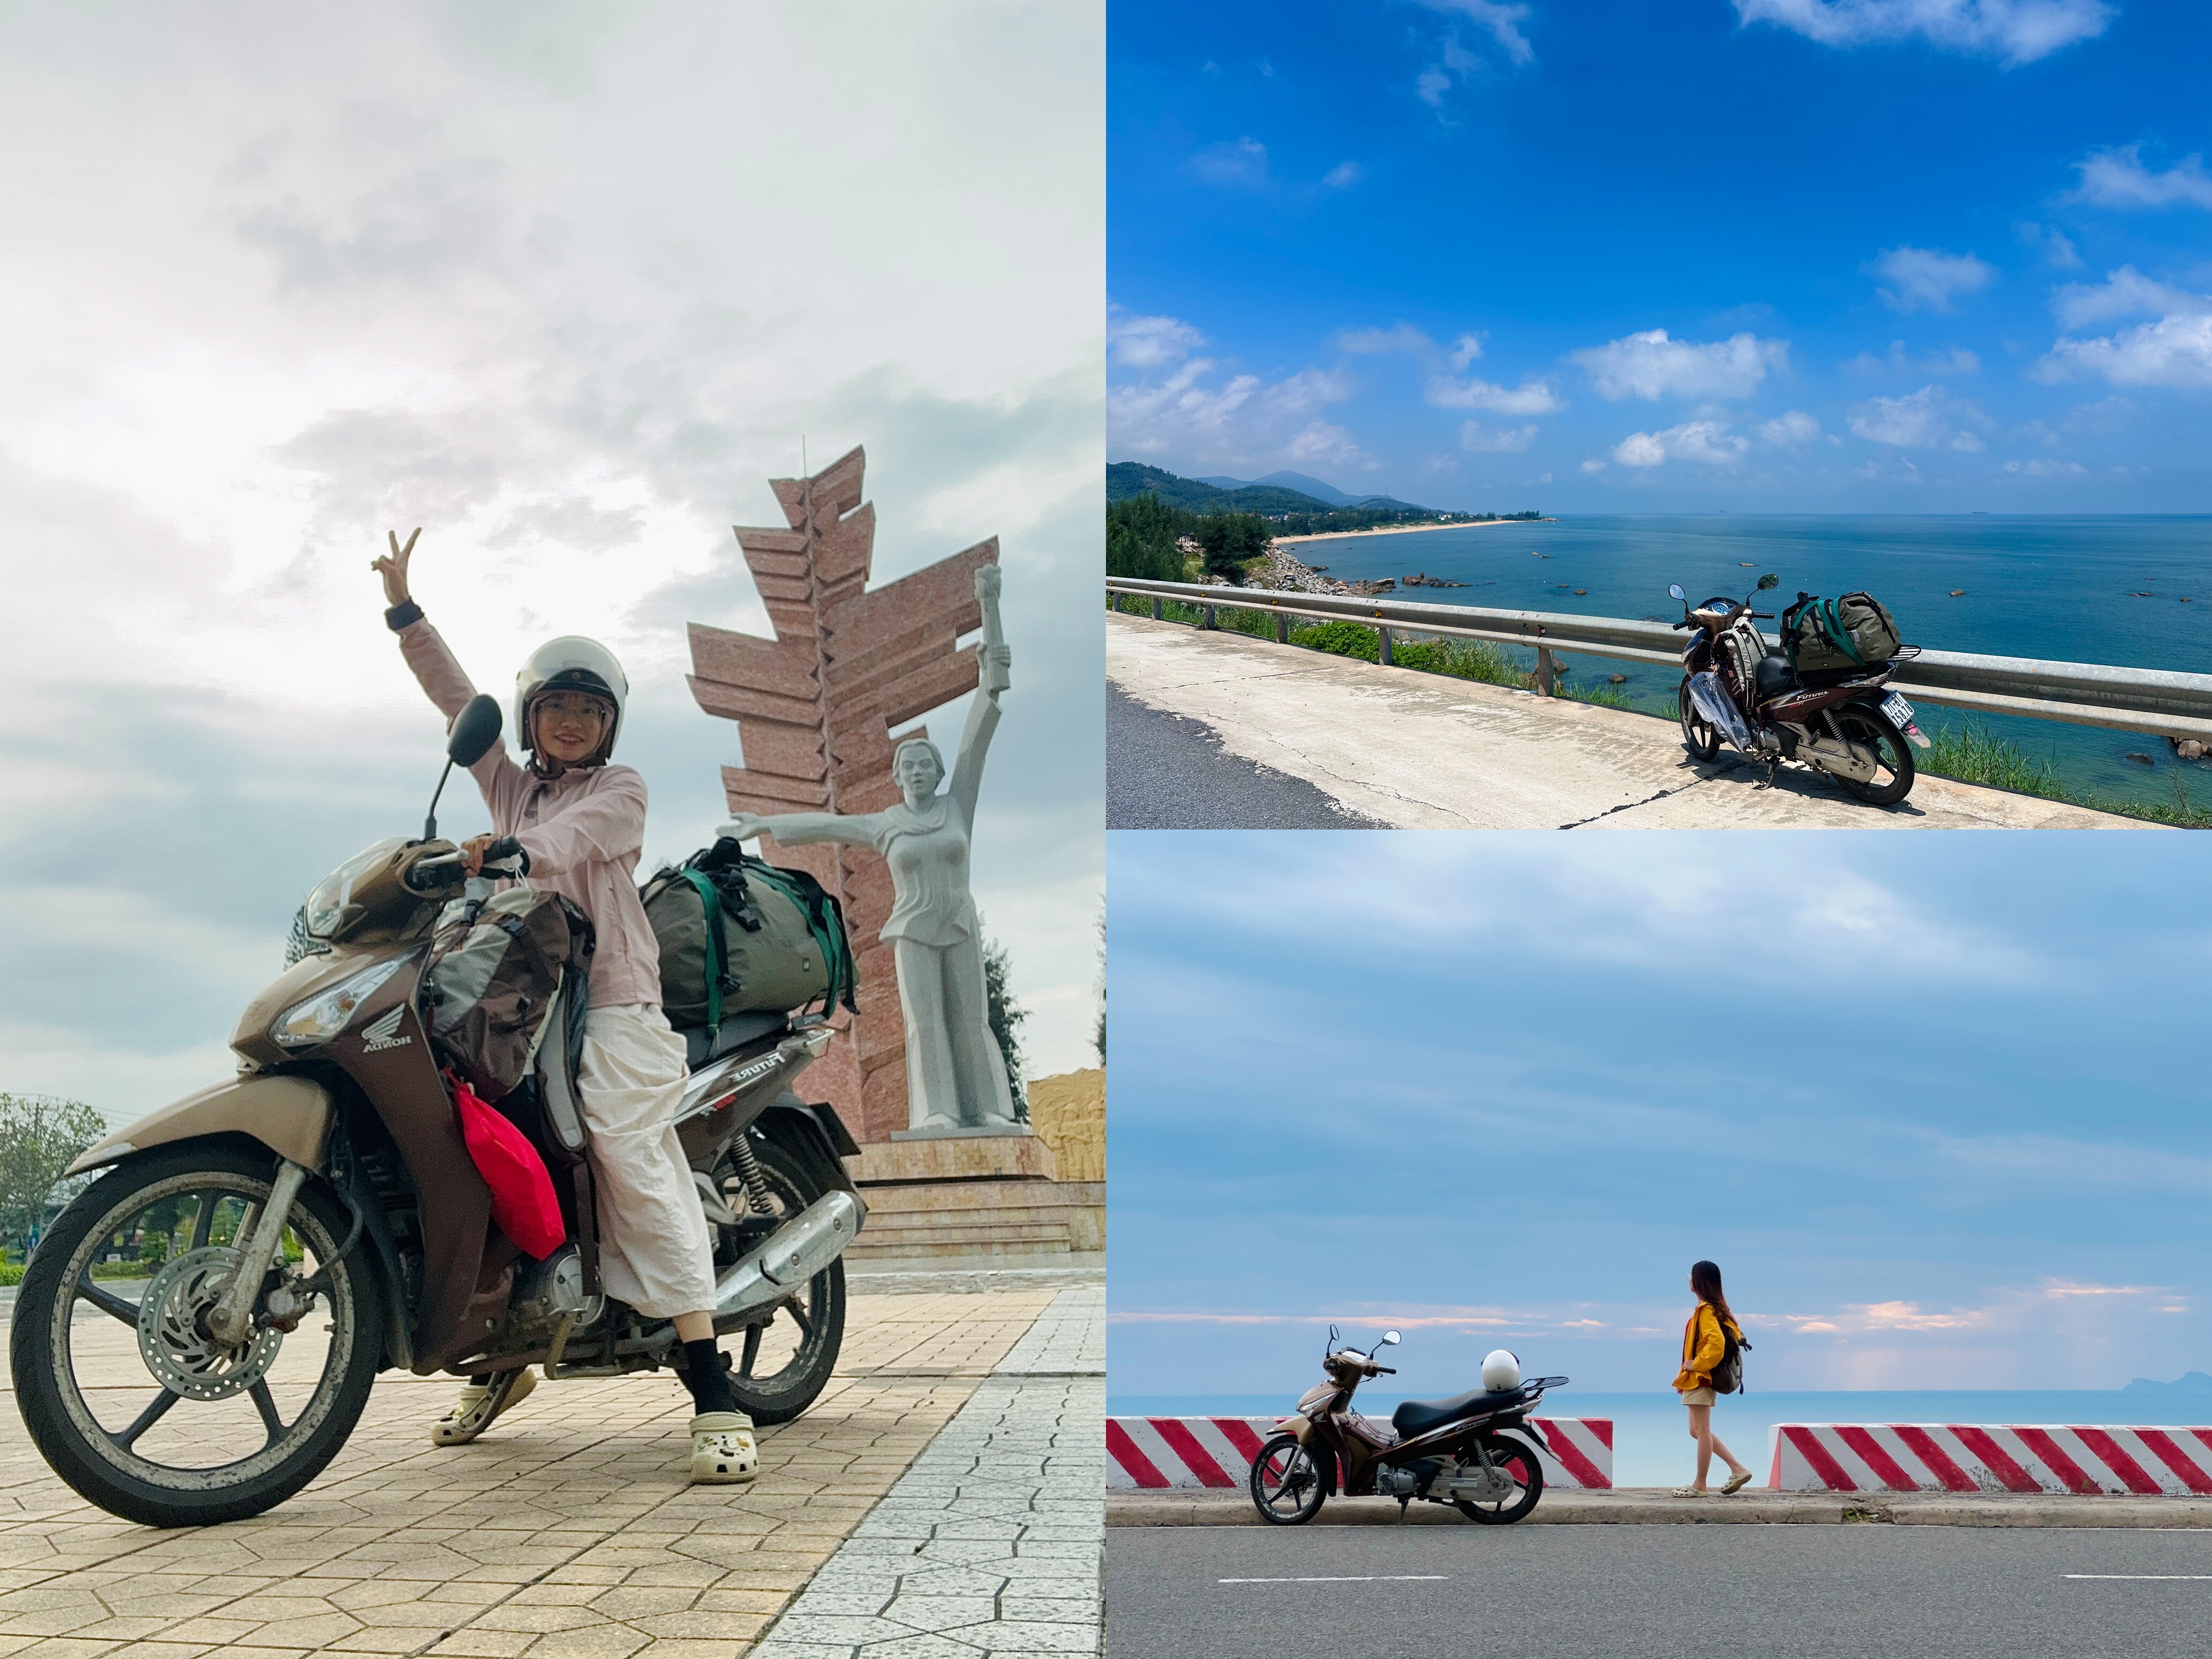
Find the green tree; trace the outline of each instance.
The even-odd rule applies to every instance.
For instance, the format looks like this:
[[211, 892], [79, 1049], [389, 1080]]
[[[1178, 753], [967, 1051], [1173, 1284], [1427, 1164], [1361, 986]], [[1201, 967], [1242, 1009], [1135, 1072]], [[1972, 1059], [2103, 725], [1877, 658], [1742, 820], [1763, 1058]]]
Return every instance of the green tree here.
[[1019, 1029], [1028, 1018], [1028, 1012], [1013, 1000], [1008, 990], [1009, 956], [1004, 945], [987, 937], [983, 950], [988, 1020], [1004, 1060], [1017, 1120], [1026, 1122], [1030, 1120], [1024, 1079], [1024, 1061], [1019, 1041]]
[[33, 1241], [46, 1221], [50, 1196], [70, 1162], [107, 1133], [104, 1121], [88, 1103], [42, 1096], [0, 1093], [0, 1228], [9, 1238], [27, 1243]]
[[1194, 536], [1203, 551], [1206, 574], [1222, 576], [1231, 583], [1242, 584], [1247, 561], [1267, 553], [1273, 541], [1267, 521], [1255, 514], [1207, 515], [1199, 520]]
[[1109, 504], [1107, 510], [1107, 574], [1114, 576], [1157, 580], [1181, 580], [1183, 576], [1183, 556], [1176, 543], [1195, 522], [1194, 515], [1164, 503], [1156, 495], [1147, 493]]

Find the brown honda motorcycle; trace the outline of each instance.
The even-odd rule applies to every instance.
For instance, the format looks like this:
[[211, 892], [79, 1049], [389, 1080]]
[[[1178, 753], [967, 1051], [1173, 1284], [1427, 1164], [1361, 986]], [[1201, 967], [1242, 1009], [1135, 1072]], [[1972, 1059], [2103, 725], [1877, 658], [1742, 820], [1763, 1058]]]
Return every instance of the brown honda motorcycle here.
[[[1691, 632], [1684, 650], [1678, 713], [1686, 747], [1699, 763], [1716, 759], [1723, 737], [1741, 752], [1772, 769], [1784, 761], [1797, 761], [1833, 777], [1849, 793], [1872, 805], [1894, 805], [1910, 794], [1917, 774], [1911, 745], [1929, 746], [1913, 721], [1913, 708], [1899, 693], [1882, 690], [1899, 663], [1919, 655], [1919, 647], [1905, 646], [1887, 662], [1838, 672], [1797, 674], [1784, 653], [1770, 648], [1755, 622], [1775, 618], [1727, 597], [1715, 596], [1692, 608], [1680, 584], [1673, 584], [1668, 593], [1684, 605], [1685, 618], [1673, 628]], [[1756, 591], [1773, 589], [1779, 579], [1771, 573], [1760, 576]]]
[[[1338, 1330], [1332, 1325], [1325, 1349], [1324, 1379], [1299, 1400], [1296, 1414], [1255, 1454], [1249, 1479], [1249, 1492], [1262, 1520], [1280, 1526], [1312, 1521], [1331, 1494], [1395, 1497], [1403, 1510], [1413, 1500], [1454, 1504], [1471, 1521], [1510, 1525], [1531, 1513], [1540, 1499], [1544, 1477], [1536, 1450], [1551, 1450], [1539, 1425], [1526, 1418], [1547, 1389], [1566, 1385], [1565, 1376], [1540, 1377], [1498, 1391], [1481, 1389], [1443, 1401], [1401, 1402], [1386, 1426], [1352, 1409], [1352, 1395], [1362, 1379], [1395, 1372], [1368, 1353], [1341, 1346]], [[1400, 1343], [1400, 1333], [1386, 1330], [1375, 1349]]]
[[[549, 1380], [611, 1376], [682, 1361], [672, 1325], [614, 1302], [601, 1289], [592, 1172], [575, 1078], [588, 994], [583, 972], [566, 974], [526, 1082], [498, 1103], [544, 1157], [568, 1224], [568, 1242], [533, 1261], [492, 1224], [490, 1192], [467, 1152], [418, 994], [431, 935], [450, 902], [481, 901], [519, 849], [494, 842], [481, 878], [470, 879], [454, 844], [435, 837], [435, 796], [422, 838], [379, 842], [323, 880], [306, 905], [307, 933], [324, 951], [299, 959], [251, 1003], [231, 1039], [239, 1073], [150, 1114], [83, 1152], [69, 1172], [106, 1171], [68, 1204], [33, 1255], [14, 1306], [10, 1351], [17, 1402], [32, 1437], [54, 1471], [93, 1504], [131, 1520], [164, 1528], [236, 1520], [266, 1510], [304, 1488], [346, 1443], [379, 1372], [481, 1374], [541, 1364]], [[732, 1018], [695, 1054], [677, 1125], [716, 1245], [715, 1332], [744, 1334], [732, 1380], [742, 1407], [765, 1425], [803, 1413], [828, 1382], [842, 1345], [847, 1300], [842, 1255], [866, 1216], [840, 1158], [858, 1152], [830, 1106], [805, 1103], [790, 1085], [832, 1038], [823, 1018], [761, 1012]], [[451, 732], [447, 775], [480, 758], [499, 738], [499, 705], [487, 696], [465, 708]], [[113, 1382], [136, 1361], [144, 1370], [137, 1387]]]

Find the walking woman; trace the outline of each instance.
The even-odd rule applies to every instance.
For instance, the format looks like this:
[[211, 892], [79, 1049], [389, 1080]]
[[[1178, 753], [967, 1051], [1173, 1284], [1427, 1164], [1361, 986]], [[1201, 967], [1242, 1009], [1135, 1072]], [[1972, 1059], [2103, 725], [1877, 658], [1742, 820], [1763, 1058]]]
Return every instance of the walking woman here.
[[1731, 1345], [1741, 1346], [1741, 1333], [1726, 1301], [1720, 1268], [1711, 1261], [1698, 1261], [1690, 1270], [1689, 1286], [1699, 1300], [1685, 1328], [1682, 1367], [1673, 1384], [1687, 1408], [1690, 1434], [1698, 1447], [1694, 1483], [1674, 1492], [1678, 1496], [1705, 1495], [1712, 1491], [1706, 1483], [1711, 1461], [1717, 1455], [1733, 1472], [1720, 1491], [1723, 1495], [1735, 1493], [1749, 1482], [1753, 1474], [1711, 1431], [1711, 1412], [1717, 1399], [1712, 1374], [1721, 1367]]

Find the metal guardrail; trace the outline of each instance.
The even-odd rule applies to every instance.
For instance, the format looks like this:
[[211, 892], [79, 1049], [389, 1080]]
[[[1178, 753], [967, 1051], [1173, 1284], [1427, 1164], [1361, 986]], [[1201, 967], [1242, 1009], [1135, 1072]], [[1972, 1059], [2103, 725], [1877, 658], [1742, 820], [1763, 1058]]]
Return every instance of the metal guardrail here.
[[[1109, 577], [1106, 583], [1109, 610], [1117, 593], [1151, 598], [1156, 619], [1164, 599], [1199, 606], [1206, 612], [1202, 627], [1213, 628], [1220, 608], [1275, 613], [1277, 642], [1287, 644], [1292, 617], [1359, 622], [1377, 629], [1380, 662], [1390, 664], [1395, 635], [1475, 639], [1535, 648], [1538, 690], [1549, 696], [1555, 686], [1556, 653], [1680, 665], [1683, 635], [1664, 623], [1260, 589]], [[2212, 743], [2212, 675], [1925, 650], [1899, 665], [1891, 683], [1918, 701], [1978, 713], [1998, 714]]]

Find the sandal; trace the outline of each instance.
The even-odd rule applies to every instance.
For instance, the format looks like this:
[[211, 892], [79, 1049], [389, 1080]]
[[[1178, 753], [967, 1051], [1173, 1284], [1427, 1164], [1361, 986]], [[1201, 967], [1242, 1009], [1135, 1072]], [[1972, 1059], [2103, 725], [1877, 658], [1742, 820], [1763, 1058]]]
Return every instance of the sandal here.
[[755, 1480], [758, 1471], [758, 1456], [752, 1419], [743, 1412], [718, 1412], [695, 1415], [690, 1423], [692, 1450], [690, 1479], [694, 1484], [742, 1484]]
[[1741, 1490], [1750, 1482], [1753, 1477], [1751, 1470], [1744, 1470], [1731, 1476], [1721, 1489], [1722, 1495], [1731, 1495]]
[[465, 1385], [451, 1411], [434, 1426], [431, 1437], [434, 1446], [448, 1446], [466, 1443], [479, 1437], [503, 1413], [528, 1396], [537, 1385], [535, 1376], [525, 1367], [499, 1374], [487, 1386]]
[[1686, 1486], [1673, 1490], [1672, 1495], [1680, 1498], [1700, 1498], [1715, 1495], [1712, 1489]]

